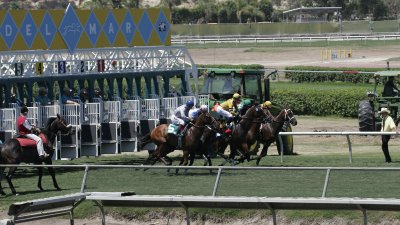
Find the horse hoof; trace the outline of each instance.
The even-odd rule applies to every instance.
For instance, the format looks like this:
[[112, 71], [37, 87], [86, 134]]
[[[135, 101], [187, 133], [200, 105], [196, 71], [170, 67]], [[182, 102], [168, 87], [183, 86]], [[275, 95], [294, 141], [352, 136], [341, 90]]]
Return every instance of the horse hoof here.
[[4, 192], [0, 192], [0, 194], [1, 196], [5, 196], [7, 194]]
[[58, 187], [55, 189], [58, 191], [62, 191], [62, 189]]

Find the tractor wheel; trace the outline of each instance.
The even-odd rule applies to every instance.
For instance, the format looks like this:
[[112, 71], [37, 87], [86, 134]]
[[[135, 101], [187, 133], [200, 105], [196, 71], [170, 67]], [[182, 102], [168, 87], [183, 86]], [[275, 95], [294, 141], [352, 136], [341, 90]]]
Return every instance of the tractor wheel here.
[[374, 126], [375, 128], [374, 119], [374, 112], [372, 107], [369, 101], [368, 100], [364, 100], [359, 103], [358, 113], [359, 125], [359, 130], [362, 131], [375, 131]]
[[[282, 141], [283, 145], [284, 155], [293, 155], [293, 150], [294, 146], [293, 137], [292, 135], [288, 136], [282, 136]], [[279, 140], [277, 140], [277, 150], [280, 155], [280, 147]], [[286, 132], [292, 132], [292, 129], [290, 125], [289, 125], [286, 130]]]

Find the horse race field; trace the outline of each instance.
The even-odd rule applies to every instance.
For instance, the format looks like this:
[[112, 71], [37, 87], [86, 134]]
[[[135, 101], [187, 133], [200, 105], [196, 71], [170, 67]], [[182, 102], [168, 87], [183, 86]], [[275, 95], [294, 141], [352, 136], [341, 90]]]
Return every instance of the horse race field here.
[[[311, 65], [361, 67], [386, 67], [386, 61], [390, 61], [391, 66], [400, 68], [400, 44], [381, 43], [382, 45], [352, 45], [354, 58], [326, 62], [321, 60], [321, 46], [288, 47], [254, 46], [222, 48], [199, 46], [188, 49], [196, 63], [203, 64], [261, 64], [267, 67], [282, 68], [295, 65]], [[260, 166], [269, 167], [400, 167], [400, 136], [391, 140], [389, 146], [394, 163], [385, 164], [383, 155], [380, 149], [380, 138], [371, 136], [351, 137], [353, 150], [353, 163], [349, 163], [349, 155], [346, 137], [342, 136], [294, 136], [294, 151], [297, 155], [285, 156], [282, 164], [274, 144], [270, 149], [268, 156], [261, 160]], [[181, 170], [177, 176], [173, 171], [151, 169], [146, 171], [132, 169], [98, 168], [89, 171], [87, 182], [87, 191], [134, 191], [139, 194], [211, 195], [216, 175], [216, 172], [190, 170], [186, 176]], [[315, 171], [279, 171], [229, 171], [223, 174], [218, 195], [316, 197], [321, 195], [325, 172]], [[331, 174], [332, 178], [326, 197], [372, 197], [399, 198], [400, 194], [398, 172], [379, 172], [369, 171], [360, 173], [352, 171], [338, 171]], [[44, 192], [37, 191], [36, 186], [37, 178], [34, 169], [21, 169], [17, 171], [14, 183], [21, 195], [0, 197], [0, 219], [7, 217], [6, 212], [8, 205], [14, 202], [78, 192], [80, 191], [84, 169], [56, 168], [58, 184], [63, 190], [59, 192], [54, 191], [49, 176], [45, 175], [43, 182]], [[107, 208], [107, 224], [177, 224], [185, 224], [183, 209], [151, 209]], [[229, 210], [191, 209], [192, 224], [205, 224], [209, 225], [226, 224], [272, 224], [271, 215], [268, 210]], [[303, 224], [336, 224], [341, 225], [362, 224], [362, 213], [357, 211], [278, 211], [278, 224], [298, 225]], [[357, 119], [330, 117], [297, 116], [298, 124], [292, 131], [358, 131]], [[70, 161], [57, 161], [56, 164], [67, 165], [95, 164], [108, 165], [141, 165], [147, 156], [147, 152], [114, 156], [103, 156], [96, 158], [82, 158]], [[96, 207], [91, 203], [83, 203], [76, 210], [77, 224], [85, 224], [89, 225], [100, 224]], [[391, 212], [368, 212], [369, 224], [400, 224], [400, 214]], [[34, 225], [69, 224], [69, 220], [62, 218], [28, 223]], [[174, 165], [178, 164], [180, 152], [176, 150], [171, 156]], [[213, 165], [218, 165], [224, 161], [220, 158], [213, 158]], [[245, 166], [255, 166], [255, 160], [241, 164]], [[197, 158], [194, 165], [202, 165], [203, 161]], [[11, 193], [7, 185], [3, 182], [6, 193]]]

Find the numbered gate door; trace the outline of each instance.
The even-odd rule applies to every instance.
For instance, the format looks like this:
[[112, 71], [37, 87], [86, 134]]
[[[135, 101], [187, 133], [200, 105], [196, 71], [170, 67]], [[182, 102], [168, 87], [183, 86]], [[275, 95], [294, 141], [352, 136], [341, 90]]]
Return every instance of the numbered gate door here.
[[[150, 134], [151, 131], [155, 128], [159, 121], [160, 115], [160, 101], [157, 96], [156, 98], [143, 99], [142, 102], [142, 108], [143, 106], [142, 114], [142, 118], [140, 121], [140, 137], [143, 137]], [[150, 143], [144, 146], [143, 145], [141, 150], [146, 150], [153, 151], [156, 149], [156, 145], [154, 143]]]
[[134, 152], [138, 151], [137, 147], [138, 143], [139, 123], [141, 116], [141, 105], [140, 98], [136, 100], [126, 100], [122, 102], [121, 136], [121, 152]]
[[[41, 106], [37, 107], [39, 108], [38, 112], [39, 112], [38, 126], [42, 128], [45, 128], [50, 118], [54, 118], [57, 117], [57, 113], [61, 115], [60, 106], [61, 105], [48, 105], [44, 106]], [[60, 159], [60, 153], [61, 149], [60, 138], [61, 137], [57, 136], [53, 144], [53, 146], [55, 153], [54, 153], [52, 158], [53, 160]]]
[[119, 147], [121, 140], [121, 131], [120, 127], [121, 115], [121, 101], [104, 101], [103, 104], [102, 118], [101, 127], [101, 154], [119, 154]]
[[61, 114], [64, 118], [68, 124], [72, 125], [70, 134], [60, 134], [61, 146], [60, 154], [60, 158], [73, 159], [79, 157], [80, 137], [81, 127], [81, 104], [65, 104], [60, 106], [61, 108]]
[[98, 102], [96, 103], [86, 103], [81, 105], [81, 120], [82, 122], [80, 136], [80, 156], [98, 156], [100, 151], [101, 141], [101, 134], [100, 129], [101, 125], [100, 112], [100, 103]]
[[0, 109], [0, 139], [3, 144], [5, 141], [14, 137], [16, 133], [16, 109], [14, 108], [2, 108], [4, 109]]

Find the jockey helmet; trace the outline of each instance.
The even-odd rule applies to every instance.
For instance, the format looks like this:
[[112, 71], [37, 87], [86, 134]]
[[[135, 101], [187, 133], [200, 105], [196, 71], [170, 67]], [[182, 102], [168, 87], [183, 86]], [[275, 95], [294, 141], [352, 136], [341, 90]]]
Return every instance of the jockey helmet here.
[[28, 112], [29, 111], [28, 107], [24, 106], [21, 108], [21, 112], [22, 114]]
[[186, 106], [190, 108], [192, 108], [194, 106], [194, 102], [191, 100], [189, 100], [186, 102]]
[[271, 108], [272, 107], [272, 103], [269, 101], [267, 101], [263, 103], [262, 106], [262, 107], [266, 107]]
[[239, 99], [241, 97], [240, 94], [236, 93], [234, 94], [233, 95], [234, 100], [235, 99]]
[[207, 111], [208, 110], [208, 106], [206, 105], [201, 105], [200, 108], [201, 111]]

